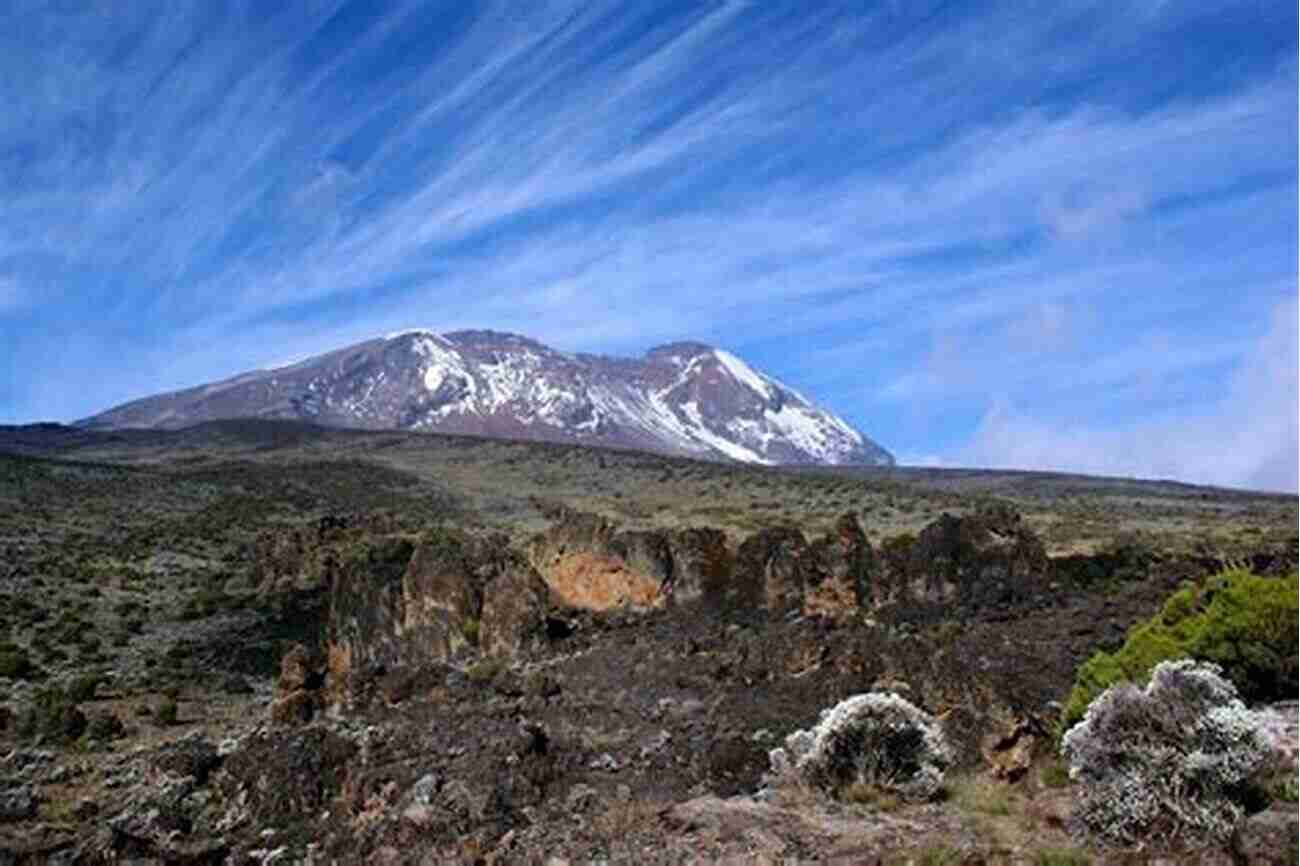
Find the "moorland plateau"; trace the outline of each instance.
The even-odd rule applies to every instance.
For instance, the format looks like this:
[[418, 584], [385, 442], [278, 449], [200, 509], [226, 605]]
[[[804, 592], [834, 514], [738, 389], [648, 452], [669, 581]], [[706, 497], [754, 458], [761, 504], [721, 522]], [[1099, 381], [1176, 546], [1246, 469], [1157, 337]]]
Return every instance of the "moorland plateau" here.
[[[1232, 838], [1212, 845], [1171, 839], [1137, 849], [1108, 848], [1071, 832], [1072, 787], [1056, 752], [1060, 715], [1080, 666], [1099, 650], [1114, 651], [1181, 586], [1202, 587], [1228, 565], [1284, 581], [1297, 567], [1297, 497], [1176, 484], [1043, 473], [886, 467], [754, 467], [574, 446], [404, 432], [331, 430], [293, 422], [219, 421], [173, 431], [101, 431], [51, 425], [0, 428], [0, 863], [310, 863], [817, 862], [904, 864], [1250, 863], [1295, 862], [1294, 748], [1279, 750], [1274, 782]], [[940, 797], [909, 804], [879, 791], [822, 792], [770, 782], [769, 751], [844, 697], [874, 690], [897, 693], [939, 720], [955, 755]], [[1295, 743], [1294, 655], [1251, 701], [1276, 705], [1281, 744]]]

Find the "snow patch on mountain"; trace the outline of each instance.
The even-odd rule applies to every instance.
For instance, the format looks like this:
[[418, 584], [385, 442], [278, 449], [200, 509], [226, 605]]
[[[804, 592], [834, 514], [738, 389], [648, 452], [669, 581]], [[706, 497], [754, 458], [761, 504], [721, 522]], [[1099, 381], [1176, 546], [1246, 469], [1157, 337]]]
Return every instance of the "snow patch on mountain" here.
[[842, 420], [728, 351], [695, 342], [678, 342], [648, 351], [642, 360], [563, 354], [523, 336], [479, 330], [439, 334], [420, 328], [393, 333], [270, 371], [257, 371], [196, 388], [136, 401], [86, 421], [90, 426], [180, 426], [218, 418], [255, 417], [304, 419], [327, 425], [428, 430], [602, 444], [753, 463], [890, 464], [893, 458]]
[[775, 395], [771, 384], [768, 379], [755, 371], [739, 358], [721, 349], [715, 349], [712, 354], [730, 374], [735, 379], [768, 400], [773, 399]]
[[733, 459], [743, 462], [771, 465], [772, 461], [768, 460], [751, 450], [738, 443], [723, 437], [710, 430], [701, 416], [697, 402], [692, 401], [681, 404], [681, 409], [693, 426], [689, 430], [689, 435]]
[[787, 404], [778, 412], [767, 409], [763, 416], [779, 436], [801, 451], [814, 455], [820, 460], [831, 463], [837, 463], [840, 449], [836, 447], [837, 436], [832, 432], [831, 425], [824, 420], [824, 415], [815, 414], [802, 408]]

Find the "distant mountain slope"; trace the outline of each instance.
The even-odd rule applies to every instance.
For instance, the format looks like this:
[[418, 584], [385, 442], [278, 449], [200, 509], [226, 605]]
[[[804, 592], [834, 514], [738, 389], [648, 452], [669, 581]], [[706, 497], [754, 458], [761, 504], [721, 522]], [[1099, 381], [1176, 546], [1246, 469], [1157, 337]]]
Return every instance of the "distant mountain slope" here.
[[562, 353], [520, 335], [483, 331], [462, 331], [445, 334], [413, 331], [367, 341], [277, 369], [248, 372], [224, 381], [133, 401], [78, 423], [87, 429], [176, 428], [216, 419], [241, 418], [297, 419], [330, 426], [403, 429], [634, 448], [664, 453], [781, 465], [893, 465], [893, 456], [832, 413], [818, 407], [792, 389], [724, 351], [699, 343], [676, 343], [655, 348], [638, 360]]

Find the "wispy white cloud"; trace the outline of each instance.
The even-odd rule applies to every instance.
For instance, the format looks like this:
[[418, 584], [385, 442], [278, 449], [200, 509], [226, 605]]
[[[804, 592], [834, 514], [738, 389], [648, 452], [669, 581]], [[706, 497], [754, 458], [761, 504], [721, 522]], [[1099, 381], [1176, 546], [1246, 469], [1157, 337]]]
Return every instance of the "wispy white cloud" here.
[[[360, 7], [322, 3], [288, 7], [271, 20], [199, 2], [62, 18], [33, 5], [31, 39], [0, 41], [16, 74], [0, 77], [0, 272], [38, 272], [69, 301], [66, 316], [32, 325], [25, 338], [88, 329], [67, 359], [89, 365], [117, 346], [116, 372], [58, 405], [78, 414], [161, 387], [177, 387], [411, 325], [509, 327], [575, 350], [638, 351], [657, 341], [693, 335], [730, 345], [811, 391], [902, 452], [957, 455], [971, 430], [986, 438], [1008, 418], [1049, 424], [1061, 401], [1084, 399], [1113, 425], [1132, 424], [1146, 393], [1191, 395], [1195, 381], [1219, 384], [1252, 344], [1260, 311], [1293, 292], [1295, 219], [1295, 60], [1190, 82], [1165, 43], [1209, 16], [1252, 20], [1265, 12], [1240, 6], [1063, 3], [1029, 13], [1016, 3], [963, 13], [908, 6], [856, 15], [837, 8], [730, 3], [656, 11], [600, 3], [556, 2], [442, 7], [403, 2], [376, 17]], [[6, 417], [47, 410], [50, 379], [35, 379]], [[966, 422], [915, 405], [964, 406]], [[112, 342], [140, 322], [129, 345]], [[996, 398], [1003, 414], [979, 415]]]
[[1297, 370], [1300, 366], [1297, 350], [1297, 305], [1293, 299], [1276, 306], [1267, 331], [1245, 352], [1226, 391], [1209, 396], [1200, 412], [1103, 425], [1084, 417], [1045, 419], [1006, 404], [991, 406], [981, 419], [972, 439], [950, 462], [974, 466], [1055, 469], [1105, 475], [1168, 478], [1210, 484], [1292, 492], [1300, 490], [1300, 435], [1297, 431]]

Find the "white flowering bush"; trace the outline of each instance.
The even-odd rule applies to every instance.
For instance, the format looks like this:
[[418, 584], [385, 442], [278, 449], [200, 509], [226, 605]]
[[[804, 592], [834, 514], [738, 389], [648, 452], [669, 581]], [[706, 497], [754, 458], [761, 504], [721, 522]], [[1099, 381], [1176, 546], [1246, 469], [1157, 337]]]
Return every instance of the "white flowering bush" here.
[[935, 719], [894, 693], [873, 692], [850, 697], [821, 713], [818, 724], [810, 730], [799, 730], [786, 737], [784, 748], [773, 750], [769, 756], [774, 772], [779, 775], [794, 774], [813, 785], [834, 794], [855, 783], [878, 788], [910, 800], [928, 800], [939, 791], [946, 768], [952, 763], [952, 754]]
[[1120, 845], [1175, 837], [1225, 840], [1241, 817], [1246, 785], [1271, 754], [1264, 716], [1247, 709], [1216, 665], [1186, 659], [1157, 665], [1145, 689], [1126, 683], [1111, 687], [1090, 704], [1083, 719], [1065, 734], [1061, 750], [1079, 787], [1074, 816], [1082, 830]]

